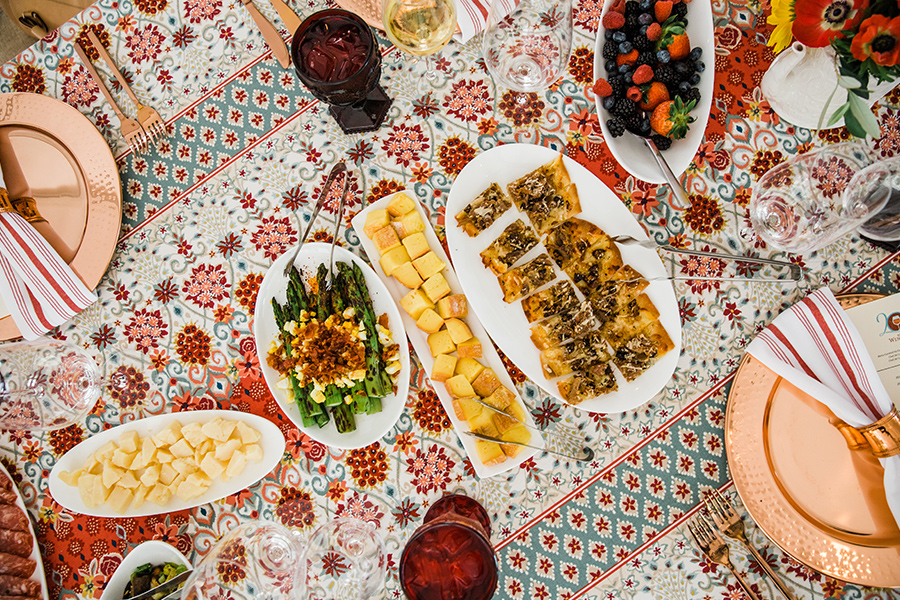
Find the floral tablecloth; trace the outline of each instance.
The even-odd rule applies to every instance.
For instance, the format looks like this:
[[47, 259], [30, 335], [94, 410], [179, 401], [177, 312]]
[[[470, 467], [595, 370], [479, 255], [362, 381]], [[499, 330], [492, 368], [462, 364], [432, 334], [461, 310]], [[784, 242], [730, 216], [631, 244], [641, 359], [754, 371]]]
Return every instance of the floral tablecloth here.
[[[279, 410], [262, 380], [251, 331], [255, 296], [268, 265], [298, 239], [298, 215], [306, 216], [330, 165], [343, 158], [353, 167], [349, 218], [367, 201], [410, 186], [442, 232], [445, 198], [462, 167], [478, 153], [502, 143], [521, 141], [557, 148], [580, 161], [607, 183], [656, 239], [687, 247], [778, 256], [762, 244], [742, 239], [751, 187], [763, 172], [797, 152], [848, 137], [842, 129], [815, 134], [778, 121], [757, 87], [771, 59], [762, 7], [756, 0], [713, 1], [717, 51], [705, 61], [716, 72], [715, 97], [704, 143], [685, 176], [692, 205], [681, 212], [668, 206], [669, 190], [628, 177], [600, 140], [589, 87], [601, 0], [575, 0], [575, 46], [565, 77], [544, 94], [531, 94], [524, 108], [486, 72], [477, 38], [464, 46], [452, 42], [437, 59], [437, 90], [424, 96], [416, 91], [421, 69], [381, 38], [384, 60], [383, 86], [394, 101], [386, 123], [374, 134], [345, 136], [289, 70], [279, 68], [245, 9], [235, 0], [102, 0], [0, 69], [0, 92], [30, 91], [61, 99], [84, 113], [108, 139], [118, 158], [124, 195], [123, 229], [115, 257], [98, 290], [101, 300], [53, 335], [85, 346], [107, 371], [127, 374], [128, 389], [106, 398], [83, 423], [49, 434], [5, 433], [0, 460], [14, 476], [35, 519], [52, 598], [98, 598], [121, 558], [143, 540], [166, 540], [196, 561], [222, 533], [242, 521], [269, 518], [306, 533], [336, 515], [353, 515], [376, 524], [390, 553], [386, 597], [402, 597], [397, 578], [399, 553], [431, 503], [447, 492], [462, 492], [478, 498], [490, 511], [501, 572], [497, 598], [738, 598], [742, 594], [728, 571], [707, 561], [688, 540], [684, 521], [697, 510], [704, 491], [715, 487], [733, 495], [723, 443], [724, 410], [731, 380], [748, 341], [783, 308], [820, 284], [839, 290], [894, 292], [900, 283], [897, 257], [850, 236], [809, 257], [788, 257], [801, 266], [808, 283], [799, 288], [715, 282], [678, 283], [684, 349], [675, 376], [655, 399], [625, 414], [589, 414], [561, 404], [540, 392], [513, 364], [507, 364], [536, 421], [550, 432], [585, 437], [598, 454], [590, 465], [577, 465], [543, 454], [504, 476], [479, 481], [421, 367], [415, 367], [405, 411], [394, 429], [366, 449], [338, 452], [302, 435]], [[277, 422], [289, 441], [281, 463], [257, 485], [194, 510], [136, 519], [99, 519], [65, 511], [47, 492], [47, 476], [57, 458], [84, 438], [120, 423], [156, 414], [208, 408], [250, 411]], [[143, 102], [159, 108], [170, 134], [157, 150], [140, 158], [130, 153], [119, 134], [117, 121], [72, 49], [92, 29], [111, 51]], [[798, 598], [897, 598], [897, 593], [845, 584], [796, 564], [753, 528], [752, 539], [778, 571], [787, 575]], [[885, 97], [877, 113], [884, 133], [878, 149], [886, 157], [900, 152], [900, 92]], [[760, 594], [774, 598], [774, 588], [742, 548], [732, 546], [734, 560]], [[696, 275], [719, 275], [725, 265], [714, 259], [676, 264]], [[314, 228], [314, 239], [330, 240], [336, 209], [329, 205]], [[325, 5], [310, 0], [292, 3], [302, 17]], [[340, 244], [360, 252], [354, 231], [342, 228]], [[262, 0], [259, 8], [289, 37], [269, 3]], [[111, 85], [127, 112], [131, 106], [119, 86]]]

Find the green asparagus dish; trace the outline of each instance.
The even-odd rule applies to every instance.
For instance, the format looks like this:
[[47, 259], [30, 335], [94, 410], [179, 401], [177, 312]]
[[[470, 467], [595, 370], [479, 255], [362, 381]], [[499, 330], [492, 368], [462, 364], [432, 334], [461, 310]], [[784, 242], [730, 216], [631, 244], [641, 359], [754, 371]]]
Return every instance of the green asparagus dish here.
[[328, 285], [328, 266], [320, 263], [315, 277], [305, 283], [299, 270], [292, 270], [288, 285], [286, 302], [282, 305], [273, 299], [272, 304], [279, 335], [268, 350], [267, 363], [282, 376], [276, 386], [285, 391], [298, 407], [303, 425], [324, 427], [332, 417], [339, 433], [348, 433], [356, 430], [355, 415], [379, 413], [382, 408], [382, 399], [395, 391], [395, 379], [401, 369], [399, 347], [393, 339], [386, 314], [376, 315], [363, 274], [357, 264], [337, 262], [333, 286]]
[[[146, 592], [166, 582], [187, 570], [186, 565], [168, 562], [158, 565], [149, 563], [139, 566], [132, 574], [130, 579], [127, 583], [123, 595], [125, 600]], [[158, 600], [183, 586], [183, 582], [176, 587], [152, 596], [152, 600]]]

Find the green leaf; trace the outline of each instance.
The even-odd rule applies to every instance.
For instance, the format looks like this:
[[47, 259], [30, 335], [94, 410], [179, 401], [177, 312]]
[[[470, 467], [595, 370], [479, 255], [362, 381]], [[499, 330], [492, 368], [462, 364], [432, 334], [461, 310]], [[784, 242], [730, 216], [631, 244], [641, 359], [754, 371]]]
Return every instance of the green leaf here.
[[849, 102], [845, 102], [845, 103], [838, 107], [828, 120], [826, 127], [830, 127], [834, 125], [840, 121], [844, 116], [850, 108]]
[[861, 83], [853, 77], [843, 75], [838, 77], [838, 85], [844, 88], [849, 89], [855, 89], [861, 87]]
[[866, 137], [866, 133], [851, 111], [848, 111], [845, 115], [844, 123], [850, 134], [855, 137], [864, 138]]
[[[848, 102], [850, 106], [850, 110], [847, 114], [853, 116], [865, 133], [875, 138], [880, 136], [880, 129], [876, 117], [866, 103], [857, 95], [852, 92], [848, 94]], [[865, 135], [857, 136], [858, 137], [865, 137]]]

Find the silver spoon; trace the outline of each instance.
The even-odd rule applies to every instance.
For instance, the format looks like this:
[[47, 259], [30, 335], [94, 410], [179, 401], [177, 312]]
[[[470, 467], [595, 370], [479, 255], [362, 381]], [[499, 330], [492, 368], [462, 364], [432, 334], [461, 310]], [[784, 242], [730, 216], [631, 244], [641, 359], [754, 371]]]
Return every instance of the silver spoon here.
[[650, 138], [642, 137], [643, 141], [654, 157], [667, 183], [671, 190], [676, 201], [677, 207], [683, 209], [689, 208], [691, 204], [685, 191], [681, 183], [655, 144]]

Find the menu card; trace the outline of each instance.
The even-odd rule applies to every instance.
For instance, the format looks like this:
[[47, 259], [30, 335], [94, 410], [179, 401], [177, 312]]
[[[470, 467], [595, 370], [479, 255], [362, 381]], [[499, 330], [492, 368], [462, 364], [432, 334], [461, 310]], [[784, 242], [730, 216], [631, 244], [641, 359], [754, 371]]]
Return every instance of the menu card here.
[[900, 294], [895, 294], [871, 302], [848, 309], [845, 312], [857, 329], [894, 404], [900, 406]]

